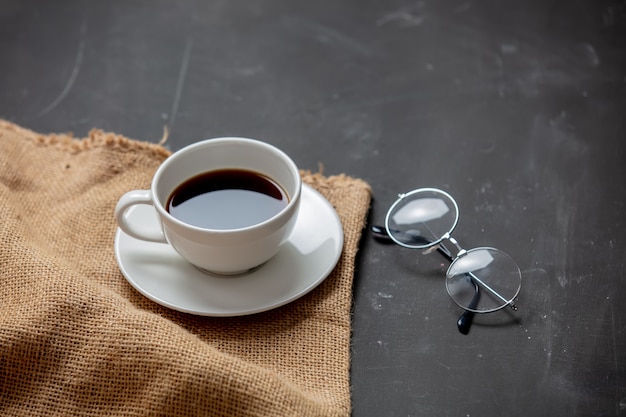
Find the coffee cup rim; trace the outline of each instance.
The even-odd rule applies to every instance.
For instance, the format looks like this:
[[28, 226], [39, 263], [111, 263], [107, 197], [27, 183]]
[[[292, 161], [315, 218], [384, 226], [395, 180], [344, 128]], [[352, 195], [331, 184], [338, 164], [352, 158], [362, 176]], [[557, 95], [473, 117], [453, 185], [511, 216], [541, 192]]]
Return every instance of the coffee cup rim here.
[[[154, 206], [161, 216], [165, 217], [170, 222], [186, 229], [201, 232], [206, 232], [216, 234], [231, 235], [237, 233], [243, 233], [261, 229], [276, 221], [294, 209], [299, 202], [302, 186], [301, 177], [297, 166], [290, 156], [280, 149], [273, 145], [261, 140], [242, 137], [230, 136], [228, 137], [219, 137], [206, 139], [195, 142], [176, 151], [163, 161], [156, 171], [151, 182], [150, 192], [152, 201]], [[169, 213], [164, 206], [158, 197], [157, 189], [161, 176], [173, 160], [207, 145], [209, 143], [217, 145], [221, 143], [249, 143], [266, 149], [278, 155], [286, 161], [296, 180], [296, 186], [293, 195], [289, 195], [289, 203], [281, 210], [273, 216], [261, 222], [251, 225], [239, 228], [229, 229], [214, 229], [201, 227], [190, 224], [180, 220]], [[210, 169], [203, 172], [208, 172], [213, 171]]]

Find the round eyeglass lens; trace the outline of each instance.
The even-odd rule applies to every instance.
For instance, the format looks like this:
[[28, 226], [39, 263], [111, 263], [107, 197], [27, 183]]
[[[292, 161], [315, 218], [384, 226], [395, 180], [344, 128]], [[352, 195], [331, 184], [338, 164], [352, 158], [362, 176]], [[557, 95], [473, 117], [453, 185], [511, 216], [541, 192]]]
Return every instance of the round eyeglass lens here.
[[454, 260], [447, 271], [446, 288], [452, 299], [462, 308], [477, 313], [485, 313], [498, 310], [510, 304], [518, 295], [521, 285], [521, 272], [515, 261], [507, 254], [497, 249], [481, 247], [469, 250]]
[[426, 248], [441, 242], [454, 228], [458, 220], [458, 206], [452, 197], [444, 191], [429, 188], [415, 190], [405, 194], [401, 194], [399, 199], [392, 205], [387, 214], [385, 223], [388, 234], [396, 243], [409, 248]]

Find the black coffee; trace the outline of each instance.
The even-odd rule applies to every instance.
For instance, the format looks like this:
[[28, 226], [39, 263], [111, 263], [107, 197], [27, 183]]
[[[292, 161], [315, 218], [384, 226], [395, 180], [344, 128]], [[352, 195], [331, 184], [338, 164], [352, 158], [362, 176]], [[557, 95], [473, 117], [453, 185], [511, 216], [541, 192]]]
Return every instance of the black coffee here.
[[272, 217], [281, 211], [288, 204], [289, 199], [283, 188], [271, 179], [261, 174], [247, 170], [233, 169], [224, 169], [204, 173], [191, 178], [179, 185], [168, 198], [166, 208], [169, 213], [185, 223], [204, 228], [221, 230], [242, 228], [262, 222]]

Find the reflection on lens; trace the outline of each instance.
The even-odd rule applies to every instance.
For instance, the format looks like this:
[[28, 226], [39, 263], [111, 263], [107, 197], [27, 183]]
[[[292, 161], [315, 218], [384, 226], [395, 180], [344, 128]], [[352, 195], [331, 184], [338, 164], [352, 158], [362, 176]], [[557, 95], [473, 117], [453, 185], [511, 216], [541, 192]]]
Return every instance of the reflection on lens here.
[[393, 222], [398, 225], [403, 225], [419, 223], [430, 221], [441, 218], [450, 211], [449, 207], [442, 200], [434, 198], [420, 198], [418, 199], [410, 200], [393, 213], [392, 218]]
[[434, 245], [453, 230], [458, 220], [458, 208], [451, 196], [440, 190], [426, 188], [413, 191], [400, 197], [392, 206], [387, 214], [386, 221], [387, 232], [394, 241], [400, 245], [412, 248], [423, 248]]
[[448, 275], [458, 275], [471, 273], [488, 267], [494, 262], [494, 258], [490, 251], [481, 249], [481, 250], [474, 250], [470, 256], [463, 256], [461, 257], [449, 267]]
[[[518, 295], [521, 285], [521, 273], [515, 261], [507, 254], [497, 249], [491, 248], [475, 248], [460, 256], [453, 262], [447, 272], [446, 287], [451, 298], [461, 307], [467, 310], [479, 313], [495, 311], [504, 307], [513, 301]], [[476, 291], [480, 291], [480, 299], [476, 299]]]

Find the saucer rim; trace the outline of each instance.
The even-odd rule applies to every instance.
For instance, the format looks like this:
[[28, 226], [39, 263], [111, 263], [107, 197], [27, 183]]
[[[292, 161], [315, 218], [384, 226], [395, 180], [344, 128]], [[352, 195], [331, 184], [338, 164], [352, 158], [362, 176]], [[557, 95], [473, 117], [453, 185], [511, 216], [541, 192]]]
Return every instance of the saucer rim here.
[[[182, 305], [167, 301], [144, 289], [131, 275], [125, 266], [124, 258], [120, 248], [120, 239], [131, 239], [140, 244], [153, 242], [145, 242], [127, 235], [118, 227], [116, 231], [114, 245], [115, 255], [119, 270], [130, 285], [143, 296], [160, 305], [176, 311], [197, 316], [214, 317], [238, 317], [266, 312], [286, 305], [304, 296], [316, 288], [330, 275], [337, 265], [342, 255], [345, 243], [345, 237], [341, 220], [332, 204], [318, 191], [308, 184], [302, 183], [302, 193], [309, 193], [327, 207], [329, 218], [332, 218], [332, 224], [328, 227], [336, 229], [332, 232], [337, 235], [337, 242], [333, 257], [329, 257], [326, 267], [317, 274], [311, 274], [316, 278], [307, 278], [303, 280], [307, 285], [286, 297], [281, 297], [279, 301], [268, 303], [264, 305], [248, 309], [234, 309], [227, 311], [207, 311], [187, 308]], [[242, 278], [259, 272], [256, 270], [252, 272], [241, 274]], [[296, 229], [301, 222], [296, 222]], [[306, 253], [299, 258], [306, 258]], [[293, 238], [291, 237], [286, 241], [288, 242]], [[302, 204], [307, 200], [302, 199]], [[131, 214], [132, 207], [128, 213]], [[303, 276], [307, 275], [305, 270]], [[210, 276], [217, 276], [209, 273]]]

